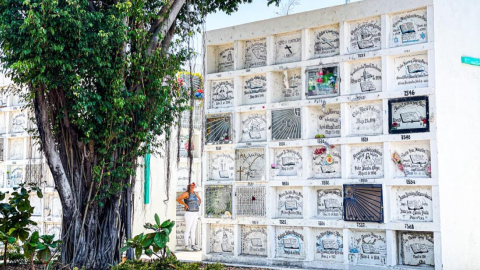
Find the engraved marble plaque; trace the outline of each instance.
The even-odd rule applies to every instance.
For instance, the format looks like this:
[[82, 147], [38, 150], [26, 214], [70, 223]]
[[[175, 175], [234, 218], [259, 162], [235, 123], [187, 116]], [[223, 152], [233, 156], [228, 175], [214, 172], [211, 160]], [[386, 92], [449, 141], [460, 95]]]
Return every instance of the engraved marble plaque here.
[[295, 109], [276, 110], [272, 112], [272, 140], [284, 140], [301, 139], [301, 108], [293, 108]]
[[0, 134], [4, 134], [6, 133], [7, 121], [7, 113], [0, 113]]
[[312, 172], [313, 178], [341, 178], [341, 145], [333, 145], [334, 148], [322, 146], [321, 144], [320, 146], [314, 147], [309, 148], [312, 154]]
[[391, 156], [395, 150], [400, 157], [401, 163], [403, 167], [403, 173], [392, 161], [390, 169], [393, 173], [394, 177], [411, 177], [420, 178], [424, 177], [427, 178], [431, 176], [431, 160], [430, 145], [429, 141], [420, 141], [422, 142], [404, 143], [392, 144]]
[[226, 45], [217, 47], [216, 53], [217, 53], [218, 68], [218, 72], [223, 72], [230, 71], [234, 70], [234, 55], [235, 57], [234, 50], [234, 43]]
[[253, 113], [243, 113], [240, 115], [241, 121], [241, 142], [266, 141], [267, 132], [267, 128], [266, 113], [262, 112], [257, 112]]
[[275, 58], [276, 64], [287, 63], [292, 62], [296, 62], [301, 60], [301, 35], [303, 34], [300, 31], [286, 34], [278, 35], [275, 38], [275, 50], [276, 56]]
[[[176, 216], [184, 216], [185, 212], [185, 210], [184, 206], [178, 203], [175, 204], [176, 208]], [[184, 192], [176, 192], [176, 197], [178, 197]]]
[[350, 238], [349, 245], [349, 261], [351, 264], [378, 265], [382, 266], [386, 264], [387, 251], [386, 234], [384, 231], [353, 231]]
[[340, 42], [339, 33], [339, 25], [338, 24], [319, 28], [311, 29], [310, 34], [310, 51], [312, 58], [327, 57], [331, 56], [338, 55], [340, 50], [339, 49]]
[[232, 78], [228, 80], [224, 80], [212, 81], [211, 83], [210, 104], [210, 108], [220, 108], [229, 107], [233, 106], [234, 96], [234, 82]]
[[50, 196], [49, 199], [49, 208], [50, 212], [47, 216], [52, 218], [54, 219], [61, 218], [62, 216], [62, 207], [61, 202], [59, 197], [55, 196]]
[[38, 142], [34, 139], [30, 137], [28, 138], [27, 139], [27, 159], [40, 159], [44, 156], [43, 155], [40, 150], [40, 146]]
[[30, 196], [30, 205], [34, 207], [32, 216], [41, 216], [43, 210], [41, 200], [38, 196], [34, 195], [32, 196]]
[[15, 187], [22, 183], [24, 178], [24, 171], [22, 166], [10, 166], [8, 167], [7, 176], [7, 187]]
[[306, 255], [306, 243], [304, 235], [303, 227], [275, 227], [276, 257], [284, 258], [299, 259], [305, 259]]
[[232, 213], [232, 186], [206, 186], [205, 190], [205, 213], [206, 217], [211, 218], [215, 218], [222, 217], [226, 211]]
[[[181, 221], [177, 220], [175, 224], [176, 236], [176, 246], [183, 247], [185, 246], [184, 234], [186, 229], [186, 225], [184, 221]], [[179, 205], [178, 203], [177, 205]]]
[[373, 92], [378, 92], [382, 91], [382, 66], [381, 59], [372, 60], [361, 62], [355, 62], [350, 65], [350, 94], [357, 94]]
[[340, 86], [339, 69], [338, 65], [328, 65], [330, 66], [312, 67], [308, 67], [306, 73], [306, 77], [307, 81], [306, 83], [307, 87], [306, 92], [307, 96], [312, 98], [319, 97], [326, 97], [339, 95], [340, 91]]
[[266, 227], [260, 226], [251, 226], [241, 225], [241, 254], [244, 255], [256, 256], [267, 257], [267, 232]]
[[341, 136], [341, 111], [339, 103], [338, 105], [329, 105], [317, 107], [313, 109], [311, 114], [311, 118], [316, 119], [316, 125], [315, 134], [311, 134], [313, 139], [316, 134], [324, 135], [326, 138], [339, 137]]
[[282, 218], [303, 218], [303, 190], [300, 188], [278, 188], [277, 191], [278, 206], [277, 207], [277, 217]]
[[424, 97], [413, 97], [388, 100], [389, 108], [389, 133], [400, 133], [423, 132], [428, 132], [430, 124], [429, 115], [429, 102], [428, 97], [422, 96]]
[[265, 155], [265, 148], [243, 148], [241, 149], [235, 149], [235, 164], [236, 168], [235, 175], [235, 181], [248, 181], [265, 180], [265, 170], [266, 166]]
[[9, 144], [9, 159], [12, 160], [20, 160], [24, 159], [24, 150], [25, 152], [24, 145], [24, 139], [22, 138], [20, 139], [10, 139], [8, 140]]
[[350, 23], [350, 41], [348, 49], [349, 53], [354, 53], [363, 51], [378, 50], [381, 48], [381, 17], [376, 17], [374, 18], [366, 19], [357, 21]]
[[317, 189], [317, 210], [316, 217], [323, 219], [342, 219], [343, 211], [343, 192], [341, 188], [331, 188], [327, 189]]
[[421, 9], [417, 10], [394, 14], [391, 17], [390, 46], [395, 47], [427, 42], [427, 9]]
[[0, 95], [0, 107], [6, 107], [7, 105], [8, 96], [4, 94], [5, 95]]
[[405, 265], [416, 266], [435, 266], [434, 253], [434, 237], [433, 233], [427, 232], [402, 232], [399, 239], [400, 245], [401, 264]]
[[274, 151], [274, 159], [275, 169], [272, 165], [272, 175], [275, 177], [289, 176], [293, 176], [302, 177], [302, 148], [275, 148]]
[[11, 132], [14, 133], [19, 133], [24, 132], [27, 126], [27, 117], [25, 113], [21, 112], [16, 112], [18, 113], [13, 113], [11, 119]]
[[245, 43], [245, 68], [252, 68], [266, 66], [267, 52], [266, 38], [261, 38], [257, 39], [247, 40]]
[[212, 224], [210, 228], [210, 253], [216, 253], [233, 254], [234, 248], [234, 240], [235, 236], [234, 231], [234, 227], [226, 225], [214, 225]]
[[263, 186], [236, 186], [236, 214], [239, 216], [250, 216], [265, 217], [266, 211], [266, 203], [265, 199], [266, 195], [266, 188]]
[[28, 183], [35, 183], [39, 184], [43, 181], [46, 174], [46, 168], [41, 164], [29, 164], [25, 165], [25, 182]]
[[232, 142], [231, 130], [232, 120], [230, 114], [221, 114], [219, 115], [212, 115], [207, 117], [206, 122], [206, 132], [205, 130], [206, 138], [206, 144], [227, 144]]
[[233, 180], [235, 172], [235, 158], [233, 152], [211, 152], [208, 154], [209, 158], [208, 168], [209, 176], [209, 181], [218, 181]]
[[351, 146], [351, 178], [382, 178], [384, 175], [384, 163], [383, 148], [383, 144], [369, 144], [367, 145], [357, 145]]
[[9, 187], [7, 185], [7, 179], [5, 174], [5, 170], [4, 167], [0, 167], [0, 188], [5, 188]]
[[266, 74], [261, 74], [259, 75], [249, 76], [243, 77], [242, 105], [266, 103], [267, 89]]
[[349, 105], [350, 113], [350, 136], [373, 135], [378, 135], [383, 134], [383, 124], [382, 101], [373, 101], [375, 102], [357, 103], [352, 103]]
[[302, 85], [302, 78], [301, 69], [295, 69], [291, 70], [285, 70], [282, 72], [275, 72], [273, 77], [274, 81], [274, 92], [272, 98], [272, 102], [280, 102], [289, 101], [300, 100], [303, 92]]
[[315, 234], [315, 238], [316, 242], [315, 247], [315, 260], [326, 261], [343, 262], [343, 230], [320, 230], [316, 229], [314, 232]]
[[396, 201], [396, 213], [395, 220], [401, 221], [424, 222], [433, 222], [433, 216], [432, 193], [431, 188], [423, 187], [417, 187], [413, 188], [405, 187], [399, 187], [395, 189]]
[[394, 58], [394, 85], [396, 90], [404, 90], [408, 89], [424, 87], [428, 87], [428, 52], [421, 52], [423, 53], [412, 54], [408, 55], [398, 56]]

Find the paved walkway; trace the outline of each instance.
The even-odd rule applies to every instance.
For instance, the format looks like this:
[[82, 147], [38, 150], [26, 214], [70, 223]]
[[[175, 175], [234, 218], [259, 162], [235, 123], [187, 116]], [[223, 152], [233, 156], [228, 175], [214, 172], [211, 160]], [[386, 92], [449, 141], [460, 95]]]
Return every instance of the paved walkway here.
[[191, 251], [193, 252], [182, 251], [181, 249], [177, 249], [174, 253], [176, 255], [177, 259], [181, 261], [194, 262], [198, 262], [202, 261], [202, 251]]

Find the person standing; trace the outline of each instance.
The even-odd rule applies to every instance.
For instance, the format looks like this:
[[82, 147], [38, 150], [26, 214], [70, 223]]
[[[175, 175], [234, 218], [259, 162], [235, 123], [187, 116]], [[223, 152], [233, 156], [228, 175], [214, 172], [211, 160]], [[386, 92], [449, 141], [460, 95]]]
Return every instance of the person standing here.
[[[188, 190], [184, 192], [175, 200], [179, 203], [184, 206], [185, 212], [185, 220], [186, 226], [184, 236], [185, 250], [190, 251], [199, 251], [200, 249], [195, 243], [196, 229], [199, 216], [199, 211], [201, 202], [201, 198], [199, 196], [195, 191], [196, 184], [194, 182], [186, 186]], [[189, 238], [190, 240], [191, 245], [189, 245]]]

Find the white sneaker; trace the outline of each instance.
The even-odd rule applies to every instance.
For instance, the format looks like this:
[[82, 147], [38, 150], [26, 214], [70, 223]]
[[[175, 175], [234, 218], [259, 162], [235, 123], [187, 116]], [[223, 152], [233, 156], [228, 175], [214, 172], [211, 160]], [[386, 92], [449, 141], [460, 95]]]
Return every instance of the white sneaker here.
[[187, 251], [193, 251], [193, 249], [191, 247], [187, 246], [186, 245], [184, 250]]
[[200, 248], [196, 245], [192, 245], [191, 249], [194, 251], [199, 251], [202, 249]]

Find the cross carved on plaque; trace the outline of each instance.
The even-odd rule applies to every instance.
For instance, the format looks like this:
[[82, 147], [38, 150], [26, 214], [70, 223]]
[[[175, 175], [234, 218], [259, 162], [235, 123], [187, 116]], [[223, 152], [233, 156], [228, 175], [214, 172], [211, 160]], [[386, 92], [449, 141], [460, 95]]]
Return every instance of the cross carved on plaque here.
[[292, 53], [291, 49], [292, 47], [288, 45], [287, 46], [286, 44], [285, 49], [287, 49], [290, 53], [291, 55]]
[[240, 166], [239, 170], [236, 171], [239, 173], [240, 177], [239, 176], [239, 181], [241, 181], [242, 172], [244, 172], [244, 170], [242, 170], [242, 166]]

